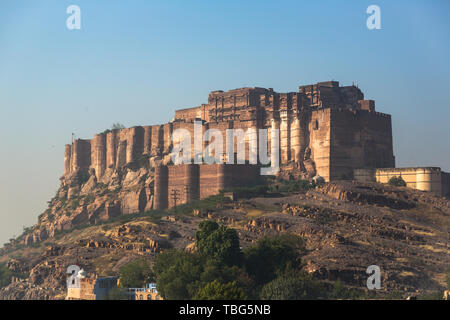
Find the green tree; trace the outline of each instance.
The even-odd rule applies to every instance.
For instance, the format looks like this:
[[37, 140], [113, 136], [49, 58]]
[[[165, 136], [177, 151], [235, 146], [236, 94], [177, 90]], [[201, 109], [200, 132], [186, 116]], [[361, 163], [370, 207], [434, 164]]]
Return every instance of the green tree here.
[[[261, 240], [254, 246], [246, 250], [245, 262], [242, 266], [243, 256], [239, 247], [239, 240], [235, 230], [221, 226], [214, 222], [206, 221], [199, 224], [199, 229], [196, 235], [197, 251], [192, 253], [181, 250], [169, 250], [159, 254], [156, 258], [153, 268], [157, 279], [157, 288], [163, 298], [181, 300], [198, 298], [205, 299], [222, 293], [218, 288], [231, 283], [248, 298], [255, 299], [259, 298], [260, 288], [266, 283], [272, 280], [287, 270], [299, 270], [302, 265], [300, 257], [305, 251], [303, 239], [297, 236], [288, 234], [271, 238], [265, 238]], [[203, 289], [202, 295], [198, 292]]]
[[154, 269], [157, 276], [157, 288], [163, 298], [171, 300], [182, 300], [191, 299], [200, 285], [200, 280], [203, 269], [203, 262], [201, 257], [195, 253], [189, 253], [179, 250], [170, 250], [159, 254], [155, 260]]
[[246, 296], [252, 298], [258, 298], [258, 294], [255, 290], [255, 284], [254, 282], [243, 268], [239, 266], [229, 266], [223, 263], [218, 260], [213, 258], [208, 258], [203, 263], [203, 271], [201, 275], [200, 280], [202, 284], [206, 284], [215, 280], [221, 283], [229, 283], [234, 281], [237, 283], [238, 287], [242, 289]]
[[219, 226], [216, 222], [208, 221], [204, 221], [199, 224], [199, 230], [196, 234], [196, 243], [198, 251], [203, 255], [207, 257], [213, 257], [228, 265], [240, 265], [242, 260], [242, 255], [239, 244], [239, 239], [236, 230], [223, 226]]
[[286, 274], [278, 277], [264, 286], [261, 291], [260, 298], [263, 300], [309, 300], [322, 298], [322, 299], [327, 297], [327, 293], [325, 289], [321, 284], [321, 283], [314, 279], [309, 275], [303, 272], [301, 272], [294, 274]]
[[389, 185], [400, 187], [406, 187], [406, 183], [401, 176], [394, 176], [390, 178], [388, 182]]
[[12, 271], [7, 268], [5, 264], [0, 264], [0, 288], [2, 288], [10, 284], [11, 280], [11, 279], [13, 275]]
[[148, 262], [144, 260], [137, 260], [127, 264], [121, 268], [119, 273], [120, 275], [120, 286], [123, 288], [140, 288], [145, 287], [145, 284], [154, 281], [154, 274], [152, 271]]
[[252, 280], [243, 269], [237, 266], [229, 266], [214, 258], [210, 258], [203, 256], [198, 253], [190, 253], [179, 250], [169, 250], [158, 255], [155, 262], [154, 269], [157, 276], [157, 286], [158, 290], [164, 299], [176, 299], [180, 300], [187, 299], [193, 299], [199, 290], [207, 284], [215, 280], [221, 283], [229, 283], [235, 281], [238, 287], [248, 296], [257, 297], [253, 292], [254, 284]]
[[272, 280], [280, 274], [284, 273], [288, 269], [298, 270], [302, 267], [301, 256], [306, 252], [304, 240], [299, 236], [291, 234], [285, 234], [274, 237], [265, 237], [259, 240], [255, 245], [248, 248], [244, 251], [245, 266], [248, 274], [255, 280], [258, 285], [262, 285]]
[[238, 285], [236, 281], [224, 284], [215, 280], [208, 283], [198, 291], [194, 298], [194, 299], [199, 300], [244, 300], [247, 298], [244, 292]]

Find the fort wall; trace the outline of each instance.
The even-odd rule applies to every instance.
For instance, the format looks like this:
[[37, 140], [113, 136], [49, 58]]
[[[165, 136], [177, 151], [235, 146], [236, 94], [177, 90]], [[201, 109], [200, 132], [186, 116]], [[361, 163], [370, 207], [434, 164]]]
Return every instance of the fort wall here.
[[92, 166], [95, 170], [95, 173], [98, 179], [103, 175], [106, 169], [106, 135], [102, 134], [98, 134], [94, 136], [92, 141], [91, 156]]
[[160, 210], [164, 209], [168, 207], [168, 200], [169, 196], [168, 185], [168, 167], [162, 165], [156, 167], [155, 170], [154, 193], [154, 203], [153, 208], [156, 210]]
[[449, 178], [450, 174], [442, 171], [437, 167], [412, 167], [408, 168], [388, 168], [366, 169], [363, 168], [354, 170], [354, 176], [355, 180], [363, 182], [371, 182], [388, 183], [392, 177], [401, 177], [406, 183], [407, 187], [419, 190], [433, 193], [439, 196], [443, 196], [448, 195], [449, 185]]
[[185, 165], [159, 166], [155, 171], [155, 199], [154, 208], [159, 210], [167, 208], [171, 208], [177, 205], [184, 204], [194, 200], [203, 199], [217, 194], [222, 190], [230, 189], [234, 187], [252, 185], [258, 183], [261, 177], [258, 166], [245, 164], [241, 165], [214, 164], [210, 165], [204, 164], [200, 165], [196, 164], [187, 164]]
[[442, 172], [442, 194], [450, 198], [450, 173], [444, 172]]
[[117, 148], [118, 144], [117, 139], [117, 131], [113, 131], [106, 134], [106, 167], [112, 169], [116, 168]]
[[143, 150], [143, 154], [151, 155], [152, 143], [152, 127], [150, 126], [145, 126], [143, 127], [144, 131], [144, 135]]
[[84, 140], [80, 139], [74, 141], [71, 147], [71, 157], [70, 155], [71, 163], [71, 172], [76, 172], [82, 169], [86, 169], [90, 167], [91, 163], [91, 140]]
[[66, 176], [70, 174], [71, 172], [71, 150], [72, 146], [68, 144], [65, 145], [64, 164], [64, 175]]
[[314, 161], [316, 174], [322, 176], [327, 181], [329, 181], [331, 177], [330, 168], [330, 159], [331, 137], [330, 125], [331, 117], [331, 109], [327, 108], [311, 112], [311, 120], [308, 125], [309, 137], [309, 144], [311, 152], [310, 158]]
[[331, 140], [330, 149], [330, 180], [343, 179], [349, 179], [353, 178], [353, 170], [356, 168], [382, 168], [395, 166], [395, 160], [393, 154], [393, 149], [391, 119], [390, 115], [362, 110], [331, 109], [330, 126], [330, 136]]

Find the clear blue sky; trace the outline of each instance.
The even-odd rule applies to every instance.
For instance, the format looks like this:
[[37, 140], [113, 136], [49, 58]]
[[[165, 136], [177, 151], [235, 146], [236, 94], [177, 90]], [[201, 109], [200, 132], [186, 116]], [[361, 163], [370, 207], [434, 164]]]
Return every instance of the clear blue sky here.
[[[56, 0], [40, 1], [2, 0], [0, 7], [0, 243], [21, 232], [23, 226], [31, 226], [56, 192], [63, 169], [64, 144], [69, 143], [72, 131], [80, 138], [88, 138], [118, 122], [128, 126], [161, 123], [171, 119], [176, 108], [196, 106], [207, 101], [210, 90], [225, 90], [246, 86], [272, 87], [279, 92], [296, 91], [299, 85], [334, 79], [345, 85], [358, 84], [368, 99], [375, 99], [379, 111], [392, 114], [395, 151], [398, 166], [439, 166], [450, 172], [450, 107], [448, 95], [450, 91], [450, 1], [324, 1], [141, 1]], [[372, 4], [380, 5], [382, 30], [366, 29], [366, 8]], [[66, 29], [66, 9], [71, 3], [81, 7], [81, 30]]]

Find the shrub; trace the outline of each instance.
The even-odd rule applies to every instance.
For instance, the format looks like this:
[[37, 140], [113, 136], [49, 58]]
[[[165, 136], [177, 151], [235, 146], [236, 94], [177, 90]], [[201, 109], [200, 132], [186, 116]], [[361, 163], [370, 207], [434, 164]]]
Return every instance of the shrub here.
[[244, 252], [244, 260], [245, 267], [249, 275], [254, 278], [257, 284], [261, 285], [273, 280], [278, 275], [283, 273], [288, 269], [298, 270], [302, 267], [301, 256], [306, 252], [304, 240], [299, 236], [292, 234], [283, 234], [271, 238], [267, 237], [262, 238], [254, 245], [248, 248]]
[[200, 200], [195, 200], [190, 202], [186, 204], [179, 205], [167, 211], [170, 214], [176, 213], [179, 214], [192, 214], [194, 209], [198, 210], [201, 212], [208, 212], [206, 211], [217, 209], [217, 207], [222, 205], [226, 203], [230, 203], [232, 201], [228, 197], [224, 197], [223, 193], [218, 195], [214, 195], [204, 199]]
[[237, 286], [237, 282], [233, 281], [234, 282], [228, 283], [223, 284], [215, 280], [210, 282], [200, 289], [197, 293], [194, 298], [196, 300], [245, 300], [246, 296], [243, 290]]
[[270, 186], [270, 191], [273, 192], [293, 192], [306, 191], [314, 188], [313, 184], [307, 180], [295, 180], [289, 181], [279, 178], [278, 181], [279, 183]]
[[241, 265], [242, 255], [240, 249], [238, 236], [236, 230], [223, 226], [219, 226], [216, 222], [208, 221], [204, 221], [199, 224], [199, 230], [196, 234], [196, 244], [200, 253], [205, 256], [215, 258], [228, 265]]
[[226, 190], [223, 192], [233, 192], [239, 198], [250, 198], [260, 196], [266, 196], [268, 191], [269, 191], [269, 187], [265, 185], [256, 185], [258, 186], [244, 187], [237, 187]]
[[400, 187], [406, 187], [406, 183], [401, 176], [396, 177], [396, 176], [392, 177], [391, 177], [388, 182], [389, 185]]
[[309, 275], [303, 272], [298, 273], [282, 275], [267, 284], [262, 288], [260, 296], [262, 300], [306, 300], [323, 298], [327, 298], [327, 293], [324, 287], [316, 280], [315, 280]]
[[169, 250], [159, 254], [155, 260], [154, 269], [157, 276], [157, 288], [161, 295], [165, 299], [186, 300], [190, 299], [194, 296], [198, 289], [201, 274], [203, 270], [202, 259], [196, 254], [189, 253], [178, 250]]
[[212, 282], [216, 281], [222, 285], [236, 282], [232, 287], [240, 288], [239, 294], [236, 298], [244, 298], [240, 293], [242, 291], [246, 297], [250, 295], [256, 297], [253, 293], [254, 284], [242, 268], [235, 266], [228, 266], [216, 259], [204, 256], [197, 252], [191, 253], [180, 250], [169, 250], [159, 254], [155, 260], [154, 269], [157, 276], [157, 288], [161, 295], [165, 299], [187, 300], [192, 299], [206, 299], [208, 294], [210, 299], [213, 295], [225, 294], [215, 285], [211, 285], [205, 289], [201, 296], [197, 296], [200, 290]]
[[131, 262], [121, 268], [119, 273], [120, 275], [120, 286], [124, 288], [140, 288], [145, 287], [145, 284], [154, 281], [154, 275], [147, 261], [143, 260], [138, 260]]

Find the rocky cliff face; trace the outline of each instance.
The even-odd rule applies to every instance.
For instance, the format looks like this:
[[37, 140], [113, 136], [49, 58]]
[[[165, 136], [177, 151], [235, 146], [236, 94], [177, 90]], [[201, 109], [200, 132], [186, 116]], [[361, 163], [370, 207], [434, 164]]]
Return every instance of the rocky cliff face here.
[[[8, 268], [16, 274], [22, 275], [21, 279], [0, 290], [0, 299], [64, 299], [67, 266], [79, 263], [89, 272], [101, 275], [117, 275], [121, 266], [134, 259], [143, 258], [152, 263], [158, 253], [169, 248], [191, 249], [198, 223], [206, 218], [237, 229], [242, 248], [247, 247], [262, 237], [288, 232], [300, 235], [306, 240], [308, 252], [303, 259], [306, 265], [306, 270], [325, 282], [342, 281], [346, 286], [362, 289], [368, 276], [365, 271], [369, 265], [379, 265], [382, 271], [382, 290], [378, 293], [402, 292], [406, 295], [413, 295], [433, 290], [444, 290], [448, 263], [448, 228], [450, 224], [450, 201], [427, 193], [406, 188], [391, 187], [373, 183], [369, 184], [346, 182], [334, 182], [309, 191], [292, 193], [220, 203], [208, 210], [196, 209], [191, 212], [169, 215], [165, 214], [144, 216], [124, 215], [125, 220], [107, 222], [63, 233], [53, 239], [48, 239], [39, 246], [21, 247], [0, 254], [0, 262], [7, 262]], [[133, 171], [128, 181], [138, 181], [144, 170]], [[57, 224], [43, 220], [42, 225], [51, 228]]]
[[125, 166], [114, 170], [110, 169], [106, 170], [100, 181], [97, 177], [94, 170], [81, 169], [71, 174], [63, 176], [61, 180], [61, 185], [55, 197], [49, 203], [48, 209], [38, 217], [38, 222], [28, 234], [24, 235], [20, 241], [25, 245], [29, 245], [47, 240], [54, 237], [59, 232], [70, 230], [76, 227], [88, 224], [92, 225], [122, 215], [132, 214], [151, 210], [153, 205], [153, 170], [146, 164], [139, 166]]

